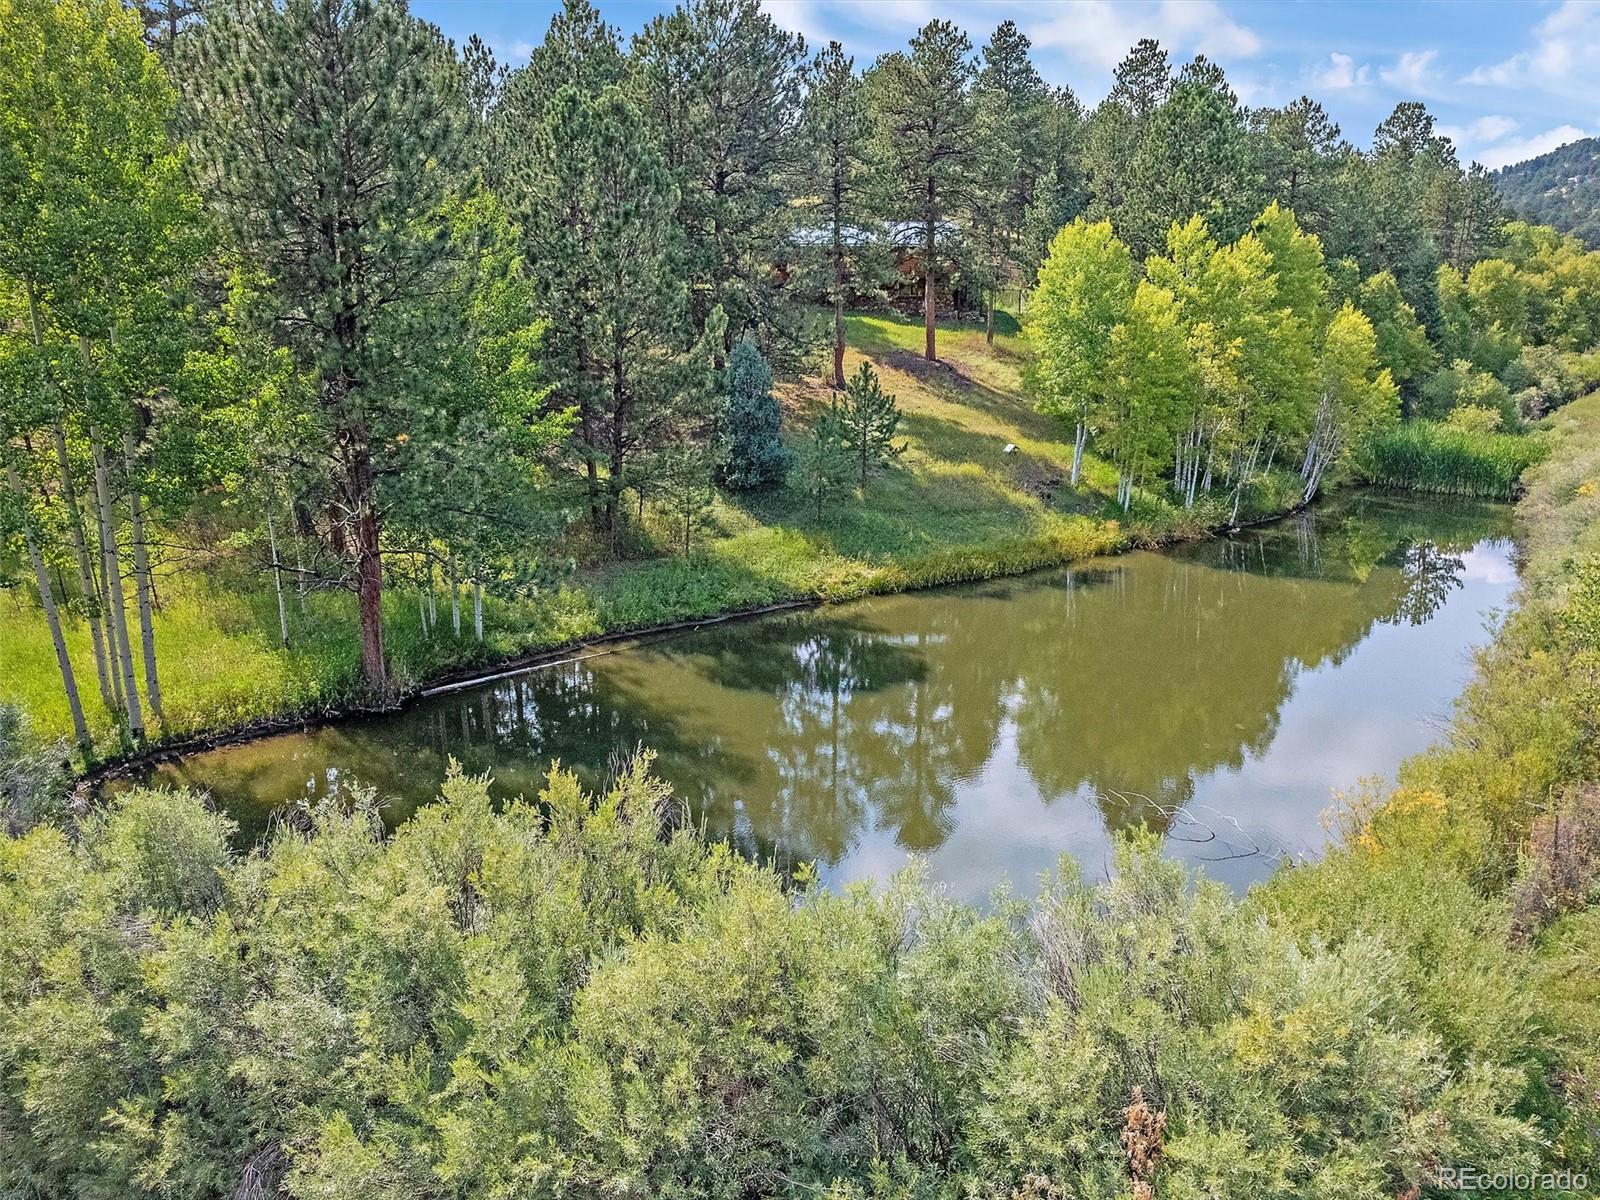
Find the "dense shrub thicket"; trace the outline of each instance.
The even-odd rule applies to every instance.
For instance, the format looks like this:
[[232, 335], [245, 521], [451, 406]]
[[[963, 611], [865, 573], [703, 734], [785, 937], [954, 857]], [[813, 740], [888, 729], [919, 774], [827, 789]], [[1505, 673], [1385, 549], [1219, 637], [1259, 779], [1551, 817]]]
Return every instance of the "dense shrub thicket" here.
[[[305, 1197], [609, 1195], [684, 1196], [983, 1194], [1119, 1197], [1146, 1181], [1162, 1196], [1377, 1196], [1424, 1182], [1440, 1160], [1533, 1168], [1569, 1151], [1559, 1106], [1546, 1090], [1561, 1049], [1526, 1000], [1527, 963], [1510, 947], [1506, 915], [1413, 834], [1379, 858], [1340, 856], [1270, 898], [1238, 901], [1142, 844], [1124, 845], [1109, 883], [1086, 884], [1068, 860], [1031, 905], [1001, 897], [987, 913], [947, 902], [909, 872], [883, 891], [787, 893], [778, 876], [688, 832], [664, 833], [672, 800], [639, 762], [598, 801], [556, 773], [539, 800], [492, 813], [483, 781], [452, 775], [440, 800], [386, 841], [366, 804], [320, 808], [247, 859], [229, 855], [227, 823], [187, 793], [132, 792], [74, 842], [49, 827], [0, 844], [2, 1115], [9, 1135], [0, 1184], [18, 1195], [227, 1195], [246, 1173]], [[1122, 1132], [1148, 1106], [1149, 1157], [1131, 1160]]]

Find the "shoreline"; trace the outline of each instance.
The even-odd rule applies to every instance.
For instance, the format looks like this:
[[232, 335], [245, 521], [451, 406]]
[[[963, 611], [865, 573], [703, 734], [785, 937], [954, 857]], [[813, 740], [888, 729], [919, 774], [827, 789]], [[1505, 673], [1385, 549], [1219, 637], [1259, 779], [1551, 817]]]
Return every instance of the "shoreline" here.
[[[816, 609], [874, 597], [965, 586], [995, 579], [1021, 577], [1103, 557], [1117, 557], [1138, 550], [1159, 551], [1281, 522], [1315, 506], [1330, 493], [1320, 492], [1313, 500], [1240, 522], [1209, 527], [1193, 535], [1177, 531], [1149, 540], [1126, 537], [1112, 549], [1042, 560], [1017, 570], [982, 570], [992, 546], [970, 547], [971, 573], [933, 582], [868, 588], [859, 595], [838, 599], [816, 596], [800, 596], [763, 605], [609, 631], [466, 669], [450, 669], [433, 676], [382, 706], [346, 706], [314, 714], [270, 718], [153, 743], [139, 751], [100, 762], [74, 777], [69, 805], [80, 815], [98, 802], [100, 789], [108, 782], [128, 777], [142, 769], [196, 753], [227, 748], [270, 737], [391, 714], [418, 700], [465, 689], [512, 676], [616, 652], [642, 642], [721, 623], [751, 619], [786, 611]], [[1360, 484], [1336, 489], [1340, 493], [1363, 490]], [[1372, 488], [1367, 490], [1413, 494], [1402, 489]]]

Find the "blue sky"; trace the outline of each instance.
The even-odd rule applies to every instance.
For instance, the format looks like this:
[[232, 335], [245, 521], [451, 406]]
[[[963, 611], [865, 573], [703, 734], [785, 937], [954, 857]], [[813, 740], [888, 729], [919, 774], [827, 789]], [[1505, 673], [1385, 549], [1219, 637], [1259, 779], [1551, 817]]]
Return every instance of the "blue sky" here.
[[[1375, 125], [1400, 100], [1423, 100], [1466, 158], [1495, 167], [1536, 155], [1570, 140], [1600, 133], [1600, 1], [1382, 3], [1290, 0], [763, 0], [777, 23], [801, 33], [813, 47], [837, 39], [863, 63], [899, 45], [934, 15], [953, 19], [980, 45], [997, 23], [1010, 17], [1033, 39], [1037, 66], [1050, 82], [1070, 84], [1087, 105], [1106, 94], [1114, 67], [1135, 39], [1157, 37], [1177, 62], [1201, 52], [1224, 65], [1242, 100], [1251, 105], [1279, 104], [1305, 93], [1320, 101], [1353, 142], [1365, 146]], [[414, 0], [413, 10], [459, 41], [476, 32], [506, 61], [519, 65], [543, 36], [556, 0]], [[606, 19], [629, 35], [672, 2], [596, 0]]]

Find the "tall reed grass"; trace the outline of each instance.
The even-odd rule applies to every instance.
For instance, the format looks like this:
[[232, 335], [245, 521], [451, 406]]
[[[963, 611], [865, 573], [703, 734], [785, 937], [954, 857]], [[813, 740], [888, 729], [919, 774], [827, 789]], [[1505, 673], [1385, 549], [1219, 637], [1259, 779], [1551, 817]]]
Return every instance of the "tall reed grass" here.
[[1515, 434], [1469, 430], [1427, 421], [1412, 421], [1400, 424], [1379, 437], [1368, 451], [1361, 472], [1370, 483], [1424, 492], [1509, 500], [1518, 493], [1520, 476], [1529, 467], [1542, 460], [1548, 451], [1548, 439], [1541, 433]]

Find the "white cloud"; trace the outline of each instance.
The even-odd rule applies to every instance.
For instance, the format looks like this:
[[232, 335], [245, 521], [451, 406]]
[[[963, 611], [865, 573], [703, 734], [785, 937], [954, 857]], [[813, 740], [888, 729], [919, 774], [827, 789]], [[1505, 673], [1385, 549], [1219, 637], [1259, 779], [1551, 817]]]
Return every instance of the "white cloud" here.
[[1440, 124], [1436, 129], [1439, 134], [1449, 138], [1460, 150], [1496, 142], [1519, 128], [1519, 122], [1503, 115], [1484, 115], [1464, 126]]
[[1165, 0], [1153, 5], [1114, 4], [1104, 0], [1082, 0], [1050, 10], [1053, 15], [1047, 20], [1027, 20], [1035, 10], [1023, 9], [1020, 14], [1026, 32], [1039, 47], [1057, 48], [1078, 61], [1110, 72], [1140, 38], [1156, 38], [1176, 60], [1197, 52], [1222, 61], [1254, 57], [1263, 48], [1256, 32], [1234, 21], [1214, 0]]
[[825, 47], [827, 43], [835, 38], [828, 30], [814, 0], [762, 0], [762, 8], [780, 28], [803, 35], [808, 44]]
[[536, 46], [527, 40], [518, 40], [510, 43], [497, 43], [490, 47], [503, 64], [514, 67], [526, 64]]
[[1565, 124], [1525, 138], [1508, 140], [1485, 148], [1471, 157], [1487, 168], [1494, 169], [1533, 158], [1573, 141], [1590, 136], [1586, 130], [1570, 124]]
[[1437, 50], [1409, 51], [1402, 54], [1394, 64], [1381, 70], [1380, 76], [1384, 82], [1397, 89], [1414, 94], [1424, 95], [1429, 91], [1436, 77], [1433, 65], [1437, 57]]
[[1358, 64], [1351, 55], [1338, 52], [1332, 52], [1326, 65], [1312, 72], [1312, 80], [1318, 87], [1329, 90], [1344, 90], [1365, 86], [1370, 82], [1371, 70], [1367, 64]]
[[1569, 81], [1592, 86], [1593, 79], [1581, 78], [1600, 57], [1600, 5], [1591, 0], [1567, 0], [1532, 27], [1533, 46], [1496, 63], [1476, 68], [1462, 78], [1462, 82], [1473, 85], [1506, 87], [1531, 86], [1557, 90], [1562, 83]]

